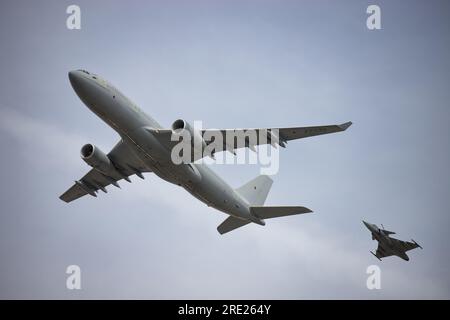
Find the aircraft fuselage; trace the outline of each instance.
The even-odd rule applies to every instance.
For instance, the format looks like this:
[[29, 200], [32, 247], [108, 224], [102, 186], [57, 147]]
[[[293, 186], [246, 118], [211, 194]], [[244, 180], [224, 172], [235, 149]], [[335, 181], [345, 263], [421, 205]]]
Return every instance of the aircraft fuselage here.
[[151, 130], [163, 129], [161, 125], [145, 113], [111, 84], [97, 76], [84, 71], [79, 70], [69, 72], [69, 79], [76, 93], [86, 106], [120, 135], [122, 139], [149, 170], [168, 182], [181, 186], [202, 202], [223, 212], [245, 220], [249, 220], [258, 224], [264, 225], [264, 221], [250, 214], [250, 204], [222, 179], [211, 170], [208, 166], [199, 164], [174, 164], [171, 158], [171, 150], [161, 144]]

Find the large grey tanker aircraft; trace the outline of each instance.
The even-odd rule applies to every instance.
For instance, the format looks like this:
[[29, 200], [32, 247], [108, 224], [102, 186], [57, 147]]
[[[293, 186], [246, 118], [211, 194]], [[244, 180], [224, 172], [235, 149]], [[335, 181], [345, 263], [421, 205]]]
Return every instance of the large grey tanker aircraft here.
[[413, 240], [410, 240], [413, 242], [404, 241], [400, 240], [390, 237], [391, 234], [395, 234], [395, 232], [386, 230], [384, 228], [380, 228], [376, 225], [363, 221], [363, 224], [368, 228], [372, 235], [372, 239], [378, 241], [378, 247], [376, 253], [371, 252], [375, 257], [381, 261], [381, 257], [382, 258], [394, 255], [399, 257], [409, 262], [409, 258], [405, 252], [419, 247], [423, 248]]
[[[261, 225], [265, 225], [265, 219], [313, 212], [309, 209], [301, 206], [263, 206], [273, 181], [267, 175], [261, 175], [237, 189], [232, 188], [206, 165], [195, 163], [174, 163], [171, 156], [173, 145], [171, 134], [188, 131], [191, 136], [201, 140], [204, 147], [213, 142], [204, 138], [209, 133], [222, 133], [225, 137], [228, 132], [242, 131], [260, 133], [266, 130], [269, 139], [256, 140], [255, 145], [266, 144], [285, 146], [288, 141], [318, 135], [344, 131], [350, 126], [351, 122], [338, 125], [284, 128], [258, 129], [237, 129], [221, 130], [213, 129], [197, 131], [189, 123], [180, 119], [175, 121], [169, 129], [164, 128], [139, 108], [112, 85], [97, 75], [84, 70], [69, 71], [69, 79], [74, 90], [83, 103], [120, 135], [121, 139], [107, 155], [93, 144], [86, 144], [81, 149], [81, 157], [92, 169], [59, 197], [67, 203], [88, 194], [96, 198], [98, 190], [105, 192], [108, 185], [119, 187], [118, 182], [121, 178], [131, 183], [130, 176], [135, 175], [143, 179], [143, 172], [152, 172], [168, 182], [181, 186], [205, 204], [229, 215], [217, 229], [221, 235], [252, 222]], [[234, 142], [224, 141], [224, 150], [234, 153], [236, 148], [247, 147], [253, 149], [254, 145], [248, 143], [240, 146]], [[271, 130], [277, 133], [275, 137]]]

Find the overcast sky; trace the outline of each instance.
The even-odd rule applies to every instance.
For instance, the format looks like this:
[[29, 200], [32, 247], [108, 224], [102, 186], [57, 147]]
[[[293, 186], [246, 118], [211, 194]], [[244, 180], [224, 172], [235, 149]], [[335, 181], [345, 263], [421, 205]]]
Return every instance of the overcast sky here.
[[[337, 298], [450, 298], [449, 200], [450, 74], [450, 5], [448, 1], [254, 1], [75, 1], [81, 7], [81, 30], [66, 29], [66, 9], [73, 1], [2, 1], [0, 11], [0, 143], [1, 151], [0, 274], [0, 298], [152, 298], [268, 298], [272, 299]], [[249, 225], [222, 236], [215, 229], [227, 216], [202, 204], [182, 189], [147, 173], [145, 182], [137, 178], [97, 198], [85, 197], [68, 205], [57, 198], [90, 168], [78, 156], [83, 143], [93, 143], [107, 153], [119, 139], [118, 135], [85, 107], [72, 90], [66, 72], [81, 67], [103, 76], [165, 127], [177, 119], [202, 120], [207, 127], [222, 128], [324, 125], [353, 121], [354, 125], [345, 132], [291, 142], [281, 153], [280, 168], [266, 203], [272, 205], [306, 205], [315, 213], [270, 220], [265, 227]], [[368, 252], [377, 249], [361, 219], [395, 230], [399, 239], [414, 239], [425, 248], [409, 251], [409, 263], [393, 256], [380, 262]], [[235, 188], [260, 174], [258, 165], [216, 165], [212, 167]], [[369, 31], [366, 26], [366, 6], [375, 3], [381, 7], [382, 30]], [[66, 267], [73, 264], [81, 266], [82, 290], [66, 290]], [[381, 267], [381, 290], [366, 289], [367, 267], [374, 264]]]

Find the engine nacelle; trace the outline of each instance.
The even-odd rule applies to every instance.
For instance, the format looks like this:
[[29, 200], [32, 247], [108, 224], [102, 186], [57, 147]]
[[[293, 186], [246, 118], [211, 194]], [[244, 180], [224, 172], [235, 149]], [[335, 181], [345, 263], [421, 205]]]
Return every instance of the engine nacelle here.
[[94, 145], [90, 144], [85, 144], [81, 149], [81, 158], [90, 166], [104, 174], [110, 176], [115, 170], [114, 166], [106, 154], [102, 152], [99, 148]]
[[172, 123], [172, 131], [176, 134], [182, 135], [183, 131], [187, 131], [190, 135], [191, 139], [191, 143], [192, 147], [198, 148], [202, 148], [199, 150], [202, 152], [204, 151], [206, 147], [206, 143], [203, 138], [199, 130], [194, 130], [193, 126], [192, 126], [187, 122], [181, 119], [179, 119]]

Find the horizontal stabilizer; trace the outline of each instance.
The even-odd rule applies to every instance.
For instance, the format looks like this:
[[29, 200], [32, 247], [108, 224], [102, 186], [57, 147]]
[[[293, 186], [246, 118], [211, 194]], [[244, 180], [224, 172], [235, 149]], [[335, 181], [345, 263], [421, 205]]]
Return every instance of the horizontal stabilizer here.
[[222, 234], [226, 233], [243, 226], [246, 225], [252, 221], [240, 219], [233, 216], [230, 216], [219, 225], [217, 229], [220, 234]]
[[261, 219], [267, 219], [280, 217], [292, 215], [308, 213], [312, 212], [311, 210], [305, 207], [299, 206], [253, 206], [250, 207], [251, 213]]

